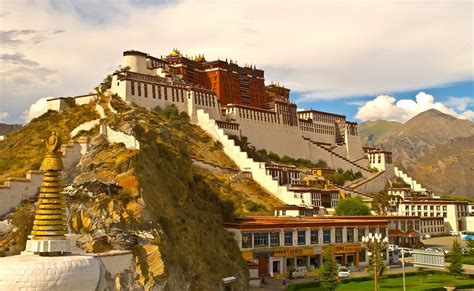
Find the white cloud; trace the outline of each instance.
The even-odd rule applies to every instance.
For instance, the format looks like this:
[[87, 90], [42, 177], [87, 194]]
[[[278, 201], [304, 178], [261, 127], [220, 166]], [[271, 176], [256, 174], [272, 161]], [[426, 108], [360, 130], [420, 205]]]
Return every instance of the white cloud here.
[[469, 97], [449, 97], [445, 103], [447, 106], [454, 107], [458, 110], [460, 111], [464, 111], [469, 105], [474, 104], [474, 99]]
[[381, 95], [376, 97], [372, 100], [365, 103], [363, 106], [359, 107], [356, 118], [363, 121], [380, 119], [404, 122], [420, 113], [430, 109], [436, 109], [446, 114], [449, 114], [458, 118], [466, 119], [470, 119], [474, 118], [474, 112], [470, 110], [460, 112], [448, 107], [441, 102], [435, 101], [435, 97], [429, 94], [420, 91], [415, 97], [415, 100], [409, 99], [401, 99], [397, 101], [394, 97], [386, 95]]
[[0, 121], [5, 120], [7, 117], [8, 119], [9, 114], [8, 112], [0, 112]]
[[292, 1], [201, 1], [185, 0], [173, 2], [164, 0], [161, 5], [135, 4], [131, 1], [5, 1], [3, 6], [2, 27], [9, 38], [8, 44], [0, 48], [0, 54], [20, 54], [38, 66], [5, 70], [0, 74], [1, 100], [17, 100], [8, 105], [7, 112], [20, 112], [40, 96], [69, 96], [87, 92], [101, 81], [111, 67], [120, 65], [122, 51], [130, 49], [141, 50], [157, 56], [168, 53], [174, 46], [189, 54], [205, 53], [207, 59], [231, 58], [241, 64], [250, 63], [264, 69], [267, 82], [278, 81], [294, 91], [306, 92], [301, 100], [307, 100], [376, 94], [431, 86], [469, 79], [472, 75], [472, 1], [306, 1], [299, 3]]
[[45, 98], [38, 99], [35, 103], [31, 104], [29, 108], [23, 112], [22, 117], [21, 117], [24, 121], [28, 122], [37, 117], [41, 115], [47, 111], [47, 100], [51, 98], [52, 97], [43, 97]]

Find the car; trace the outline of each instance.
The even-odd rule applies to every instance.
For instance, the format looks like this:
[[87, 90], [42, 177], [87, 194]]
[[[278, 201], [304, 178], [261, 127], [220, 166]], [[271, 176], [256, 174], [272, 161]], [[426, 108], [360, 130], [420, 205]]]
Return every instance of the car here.
[[406, 256], [412, 256], [413, 254], [413, 249], [404, 247], [402, 247], [401, 249], [400, 247], [400, 252], [403, 252], [403, 255]]
[[395, 245], [392, 244], [388, 245], [388, 250], [391, 251], [392, 251], [399, 248], [398, 245]]
[[339, 268], [338, 273], [338, 277], [342, 278], [346, 278], [350, 277], [350, 271], [347, 267], [343, 266]]
[[425, 251], [432, 252], [444, 253], [447, 254], [448, 252], [448, 251], [438, 247], [429, 247], [431, 248], [426, 248]]
[[458, 236], [458, 232], [456, 231], [449, 231], [448, 235], [449, 234], [451, 236]]
[[428, 234], [424, 234], [420, 237], [423, 239], [430, 239], [431, 237], [432, 236]]
[[291, 274], [292, 276], [292, 278], [303, 278], [307, 277], [307, 268], [305, 267], [296, 267]]

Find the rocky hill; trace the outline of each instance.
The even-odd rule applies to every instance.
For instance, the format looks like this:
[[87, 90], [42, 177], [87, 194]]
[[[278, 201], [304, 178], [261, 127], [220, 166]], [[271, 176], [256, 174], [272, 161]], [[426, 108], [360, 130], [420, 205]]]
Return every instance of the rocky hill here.
[[[140, 149], [128, 149], [122, 144], [109, 143], [103, 136], [98, 135], [98, 127], [80, 132], [79, 137], [90, 139], [90, 149], [75, 169], [66, 169], [76, 173], [72, 185], [67, 187], [69, 205], [72, 215], [70, 222], [71, 230], [82, 235], [79, 241], [82, 248], [90, 252], [102, 252], [112, 250], [128, 249], [133, 251], [135, 258], [134, 274], [117, 279], [123, 289], [149, 288], [158, 287], [167, 290], [219, 290], [221, 279], [228, 276], [237, 277], [236, 290], [245, 290], [248, 283], [248, 274], [245, 263], [233, 238], [222, 226], [223, 221], [232, 220], [234, 216], [249, 214], [271, 214], [272, 207], [282, 203], [246, 177], [234, 181], [229, 179], [239, 173], [238, 169], [224, 153], [219, 145], [197, 127], [191, 124], [186, 114], [179, 114], [175, 107], [149, 111], [114, 98], [111, 102], [118, 115], [106, 110], [107, 117], [101, 120], [113, 129], [136, 137], [140, 144]], [[0, 153], [6, 157], [7, 162], [2, 165], [0, 177], [19, 175], [38, 165], [43, 155], [43, 141], [53, 127], [67, 139], [71, 130], [80, 124], [97, 118], [94, 108], [95, 103], [69, 109], [60, 113], [51, 111], [34, 120], [4, 143], [0, 143]], [[24, 245], [33, 208], [29, 203], [12, 214], [15, 230], [0, 237], [0, 251], [7, 255], [17, 253]], [[18, 159], [22, 162], [20, 166], [13, 166], [12, 162]]]
[[407, 168], [408, 173], [416, 180], [426, 185], [429, 185], [431, 189], [437, 193], [456, 196], [465, 196], [474, 198], [474, 140], [474, 136], [457, 138], [446, 144], [436, 146], [430, 150], [422, 157], [418, 159]]
[[[390, 151], [394, 152], [394, 161], [396, 165], [406, 170], [409, 174], [420, 179], [415, 178], [431, 189], [438, 189], [442, 190], [441, 194], [448, 189], [441, 184], [441, 180], [447, 180], [448, 177], [456, 175], [460, 171], [467, 174], [472, 173], [467, 164], [461, 163], [455, 167], [449, 167], [438, 173], [444, 176], [434, 180], [421, 177], [425, 172], [415, 173], [416, 165], [419, 164], [430, 163], [430, 156], [434, 155], [441, 159], [449, 159], [452, 153], [448, 153], [448, 149], [442, 150], [444, 144], [454, 151], [467, 154], [467, 151], [474, 146], [471, 139], [466, 139], [454, 149], [453, 147], [454, 139], [465, 137], [472, 137], [474, 134], [474, 123], [468, 120], [462, 120], [440, 112], [434, 109], [430, 109], [417, 115], [403, 124], [398, 124], [385, 121], [372, 121], [361, 124], [361, 136], [364, 137], [374, 136], [373, 140], [363, 140], [363, 144], [377, 146]], [[464, 196], [468, 194], [467, 189], [469, 189], [468, 185], [465, 180], [459, 180], [460, 185], [448, 191], [450, 193], [455, 189], [460, 192], [458, 195]], [[419, 170], [423, 169], [428, 170], [422, 166]], [[443, 156], [444, 152], [448, 156]]]
[[392, 130], [402, 126], [402, 124], [398, 122], [393, 121], [379, 120], [369, 121], [364, 122], [359, 125], [360, 137], [363, 144], [367, 145], [371, 145], [378, 144], [378, 141], [387, 133]]
[[5, 135], [6, 135], [19, 129], [22, 127], [20, 124], [8, 124], [0, 123], [0, 136]]

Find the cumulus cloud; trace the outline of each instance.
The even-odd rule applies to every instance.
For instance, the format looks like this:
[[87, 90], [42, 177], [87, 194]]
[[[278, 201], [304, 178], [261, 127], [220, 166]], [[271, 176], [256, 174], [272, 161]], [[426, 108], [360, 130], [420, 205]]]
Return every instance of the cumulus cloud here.
[[474, 112], [470, 110], [459, 112], [447, 106], [441, 102], [437, 102], [434, 96], [420, 91], [415, 97], [415, 100], [411, 99], [401, 99], [397, 101], [394, 97], [387, 95], [379, 95], [372, 100], [365, 103], [363, 106], [359, 107], [356, 118], [363, 121], [370, 120], [375, 120], [379, 119], [404, 122], [418, 114], [430, 109], [435, 109], [441, 112], [463, 119], [470, 119], [474, 118]]
[[21, 118], [25, 121], [28, 122], [37, 117], [41, 115], [47, 111], [47, 100], [53, 97], [45, 97], [37, 100], [37, 101], [30, 105], [28, 109], [24, 111]]
[[5, 112], [0, 112], [0, 121], [5, 120], [7, 117], [8, 119], [9, 113]]

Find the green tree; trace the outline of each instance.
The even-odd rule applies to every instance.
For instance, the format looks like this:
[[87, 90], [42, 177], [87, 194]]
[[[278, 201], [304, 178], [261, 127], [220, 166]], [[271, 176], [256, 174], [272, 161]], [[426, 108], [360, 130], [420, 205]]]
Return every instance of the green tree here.
[[389, 209], [390, 207], [389, 201], [390, 201], [391, 196], [386, 193], [382, 191], [378, 193], [373, 194], [373, 199], [371, 203], [371, 209], [377, 213], [379, 215], [385, 215]]
[[329, 291], [336, 290], [338, 283], [338, 275], [337, 264], [333, 256], [332, 250], [329, 248], [324, 251], [323, 256], [323, 263], [321, 267], [320, 274], [320, 279], [321, 285], [324, 289]]
[[350, 197], [342, 200], [339, 203], [335, 210], [336, 211], [336, 215], [341, 216], [355, 215], [356, 216], [366, 215], [370, 215], [370, 210], [368, 206], [363, 202], [362, 198], [358, 197]]
[[451, 255], [452, 261], [448, 269], [449, 271], [452, 275], [461, 275], [464, 271], [462, 265], [462, 250], [460, 245], [458, 241], [456, 239], [453, 243]]
[[467, 241], [468, 254], [472, 256], [473, 254], [474, 256], [474, 240], [471, 239]]

